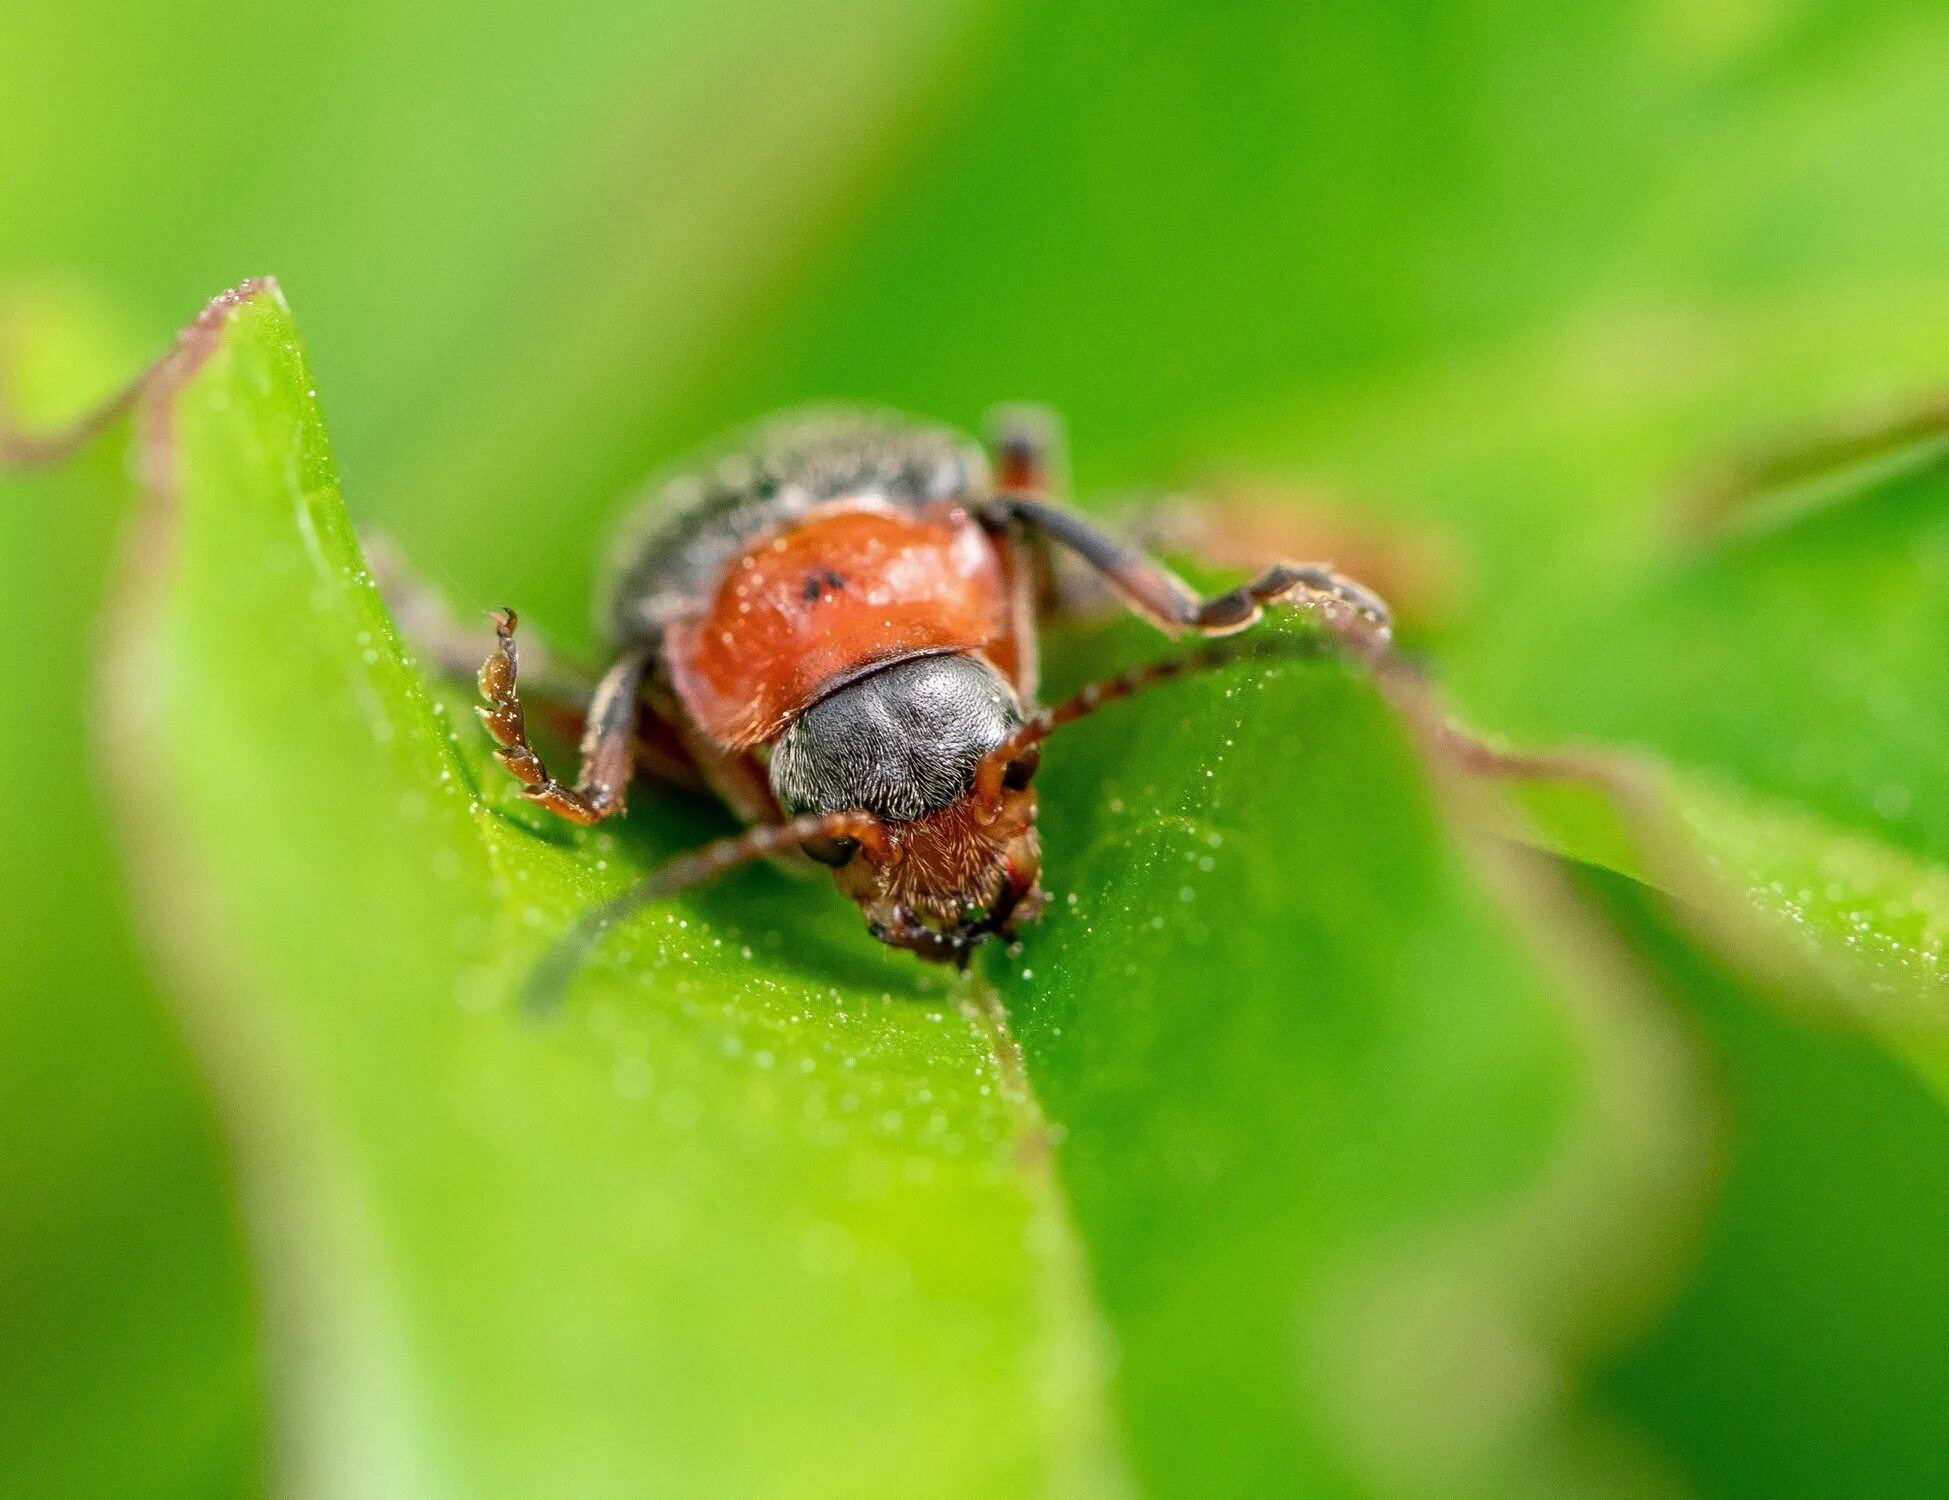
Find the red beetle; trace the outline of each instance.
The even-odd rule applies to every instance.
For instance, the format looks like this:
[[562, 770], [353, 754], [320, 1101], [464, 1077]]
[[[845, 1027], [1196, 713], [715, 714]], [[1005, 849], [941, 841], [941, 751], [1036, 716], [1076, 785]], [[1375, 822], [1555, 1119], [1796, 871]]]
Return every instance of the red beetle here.
[[1090, 687], [1054, 709], [1037, 709], [1038, 613], [1048, 595], [1048, 546], [1067, 550], [1140, 614], [1168, 632], [1223, 636], [1250, 626], [1276, 600], [1316, 611], [1344, 645], [1371, 658], [1388, 646], [1389, 612], [1373, 593], [1323, 565], [1277, 564], [1246, 585], [1204, 599], [1164, 566], [1050, 499], [1051, 426], [1019, 410], [1004, 420], [988, 450], [953, 431], [880, 412], [793, 413], [761, 425], [715, 456], [683, 467], [662, 482], [623, 529], [600, 591], [599, 627], [614, 657], [586, 705], [581, 771], [573, 787], [554, 779], [528, 741], [518, 686], [514, 611], [497, 613], [498, 645], [479, 673], [483, 720], [529, 798], [584, 825], [623, 813], [627, 785], [640, 769], [695, 776], [751, 827], [670, 865], [583, 922], [545, 966], [543, 988], [560, 984], [595, 935], [624, 912], [753, 859], [802, 853], [829, 866], [878, 939], [933, 961], [965, 962], [976, 943], [1036, 917], [1042, 903], [1034, 778], [1041, 743], [1053, 729], [1143, 685], [1208, 662], [1214, 653], [1175, 658]]

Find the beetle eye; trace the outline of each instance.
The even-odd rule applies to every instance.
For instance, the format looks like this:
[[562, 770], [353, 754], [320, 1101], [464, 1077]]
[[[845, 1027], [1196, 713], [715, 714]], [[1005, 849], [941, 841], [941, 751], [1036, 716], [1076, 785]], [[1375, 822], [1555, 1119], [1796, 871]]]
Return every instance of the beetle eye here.
[[1027, 787], [1039, 767], [1040, 755], [1040, 745], [1032, 745], [1017, 758], [1009, 763], [1003, 772], [1002, 785], [1011, 790], [1020, 790]]
[[859, 840], [849, 837], [839, 836], [806, 840], [801, 846], [806, 854], [816, 861], [835, 868], [845, 865], [859, 849]]

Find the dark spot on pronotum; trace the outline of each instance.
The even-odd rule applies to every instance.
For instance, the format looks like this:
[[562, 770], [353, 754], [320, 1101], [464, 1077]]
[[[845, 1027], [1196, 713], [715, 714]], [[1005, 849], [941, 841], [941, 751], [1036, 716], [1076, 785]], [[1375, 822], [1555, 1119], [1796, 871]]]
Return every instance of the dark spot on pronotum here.
[[804, 578], [802, 589], [802, 597], [807, 603], [816, 602], [821, 596], [822, 582], [816, 575], [809, 575]]

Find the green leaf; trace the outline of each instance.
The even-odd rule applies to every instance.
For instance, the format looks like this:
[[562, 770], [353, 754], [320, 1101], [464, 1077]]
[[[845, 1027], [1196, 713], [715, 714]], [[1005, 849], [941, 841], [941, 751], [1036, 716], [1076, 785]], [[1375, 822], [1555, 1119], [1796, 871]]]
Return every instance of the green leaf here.
[[528, 1023], [509, 996], [548, 932], [661, 852], [661, 843], [600, 835], [575, 852], [533, 832], [499, 779], [483, 795], [394, 637], [346, 525], [291, 325], [272, 290], [215, 310], [146, 398], [144, 463], [168, 470], [147, 504], [135, 578], [116, 609], [111, 744], [145, 901], [171, 945], [241, 1143], [280, 1341], [308, 1352], [281, 1410], [286, 1465], [307, 1484], [350, 1493], [861, 1493], [1011, 1491], [1095, 1462], [1090, 1311], [1073, 1300], [1073, 1248], [1053, 1220], [1045, 1175], [1019, 1161], [1020, 1123], [985, 1037], [956, 1001], [864, 944], [848, 963], [822, 913], [802, 922], [778, 881], [730, 920], [666, 910], [632, 932], [557, 1029]]
[[1576, 1363], [1607, 1343], [1650, 1295], [1700, 1180], [1703, 1124], [1684, 1046], [1566, 889], [1450, 832], [1415, 753], [1373, 692], [1330, 665], [1197, 684], [1088, 723], [1052, 746], [1043, 779], [1054, 908], [1001, 983], [1042, 1105], [1062, 1131], [1061, 1170], [1118, 1346], [1117, 1395], [1138, 1474], [1155, 1494], [1199, 1494], [1219, 1472], [1254, 1492], [1460, 1495], [1558, 1491], [1574, 1470], [1603, 1493], [1635, 1470], [1603, 1447], [1573, 1399]]
[[1602, 1387], [1621, 1409], [1687, 1456], [1699, 1493], [1819, 1500], [1826, 1496], [1932, 1494], [1949, 1485], [1949, 1456], [1934, 1436], [1942, 1389], [1941, 1351], [1949, 1337], [1949, 1305], [1936, 1292], [1949, 1254], [1949, 1119], [1936, 1096], [1869, 1039], [1819, 1013], [1793, 1011], [1701, 959], [1641, 890], [1606, 879], [1584, 884], [1601, 892], [1635, 950], [1656, 966], [1662, 984], [1683, 995], [1717, 1061], [1733, 1127], [1695, 1273], [1655, 1327], [1603, 1377]]
[[[76, 264], [130, 297], [156, 334], [242, 258], [281, 269], [302, 295], [360, 512], [405, 533], [425, 565], [572, 638], [601, 507], [677, 441], [793, 398], [862, 394], [967, 421], [1000, 394], [1052, 398], [1070, 415], [1087, 484], [1173, 480], [1251, 458], [1277, 475], [1323, 475], [1348, 505], [1429, 521], [1476, 587], [1435, 665], [1480, 725], [1543, 743], [1599, 720], [1556, 633], [1568, 620], [1647, 676], [1691, 638], [1637, 630], [1629, 606], [1672, 575], [1653, 501], [1697, 453], [1940, 380], [1944, 18], [1902, 1], [1579, 8], [1521, 0], [1411, 16], [1333, 5], [1282, 14], [1012, 3], [977, 33], [968, 7], [595, 6], [571, 25], [490, 5], [464, 25], [371, 7], [257, 16], [81, 2], [12, 16], [0, 77], [17, 126], [0, 141], [0, 265]], [[47, 1423], [48, 1452], [110, 1451], [153, 1392], [249, 1386], [242, 1299], [222, 1187], [166, 1036], [148, 1017], [105, 850], [78, 860], [89, 811], [15, 801], [4, 827], [50, 861], [15, 877], [35, 974], [79, 947], [65, 1046], [37, 1016], [20, 1032], [49, 1075], [9, 1094], [27, 1133], [18, 1179], [68, 1163], [101, 1212], [23, 1263], [125, 1291], [38, 1327], [35, 1347], [72, 1353], [67, 1422]], [[1615, 730], [1664, 761], [1693, 833], [1645, 841], [1613, 804], [1555, 787], [1554, 845], [1686, 893], [1750, 964], [1817, 971], [1927, 1069], [1938, 1007], [1908, 985], [1933, 943], [1935, 860], [1741, 741], [1688, 744], [1659, 708]], [[556, 858], [488, 831], [497, 864], [546, 888], [530, 933], [511, 873], [484, 898], [495, 931], [465, 993], [502, 985], [553, 924], [680, 841], [723, 826], [672, 802], [593, 853], [527, 819], [496, 781], [478, 780], [490, 806], [555, 841]], [[80, 757], [79, 701], [37, 686], [76, 679], [88, 577], [47, 564], [33, 523], [3, 558], [30, 693], [10, 705], [30, 765], [69, 767]], [[907, 993], [825, 894], [754, 874], [687, 907], [694, 929], [807, 945], [787, 984]], [[182, 1297], [182, 1348], [125, 1361], [140, 1390], [106, 1387], [117, 1336], [169, 1325], [133, 1269], [175, 1238], [223, 1290]], [[397, 1234], [399, 1184], [377, 1199], [364, 1164], [414, 1137], [377, 1106], [339, 1110], [333, 1095], [325, 1154], [353, 1179], [341, 1197]], [[301, 890], [324, 933], [363, 932], [358, 877], [326, 893], [288, 870], [303, 846], [253, 828], [266, 901]], [[105, 519], [114, 459], [34, 483], [25, 509]], [[227, 723], [236, 770], [303, 742], [309, 701]], [[158, 1419], [127, 1465], [167, 1488], [177, 1441], [200, 1463], [196, 1423]], [[213, 1450], [236, 1476], [249, 1399], [216, 1396]], [[1112, 1416], [1133, 1409], [1177, 1345], [1144, 1338]], [[96, 1277], [66, 1247], [100, 1246], [148, 1219], [152, 1230]], [[179, 1164], [154, 1204], [120, 1189], [113, 1162], [152, 1182], [167, 1137]], [[1118, 1339], [1129, 1338], [1129, 1283], [1106, 1274], [1100, 1306]], [[1043, 1102], [1066, 1085], [1048, 1035], [1027, 1056]], [[340, 779], [310, 760], [281, 795], [309, 807]], [[588, 983], [621, 987], [610, 1015], [642, 1003], [619, 950]], [[1828, 707], [1791, 689], [1775, 704], [1734, 691], [1725, 713]], [[1069, 1192], [1080, 1227], [1133, 1183]], [[1099, 868], [1136, 911], [1174, 894]], [[1459, 1485], [1494, 1445], [1476, 1443], [1437, 1473]], [[241, 628], [281, 641], [286, 615], [269, 602]], [[111, 1150], [74, 1145], [129, 1103]], [[1722, 874], [1645, 857], [1705, 849]], [[1141, 1123], [1084, 1094], [1078, 1119]], [[1260, 908], [1226, 944], [1261, 953]], [[1056, 1364], [1091, 1368], [1095, 1341], [1080, 1335]], [[477, 780], [489, 770], [466, 734], [454, 751]], [[1287, 1286], [1254, 1264], [1241, 1297]], [[1139, 1008], [1182, 1026], [1173, 991]], [[1132, 1438], [1140, 1478], [1169, 1465]], [[207, 842], [200, 824], [176, 839], [185, 862]], [[417, 1326], [384, 1347], [434, 1348]], [[1295, 718], [1316, 690], [1288, 684]], [[199, 975], [207, 940], [178, 957]]]
[[[1401, 511], [1468, 519], [1459, 572], [1474, 579], [1472, 606], [1441, 641], [1440, 679], [1469, 722], [1516, 746], [1599, 751], [1623, 783], [1560, 782], [1519, 789], [1539, 844], [1658, 885], [1686, 902], [1698, 930], [1777, 991], [1841, 1003], [1932, 1078], [1941, 1079], [1940, 921], [1942, 678], [1945, 478], [1928, 441], [1752, 498], [1739, 514], [1702, 527], [1700, 485], [1726, 464], [1726, 439], [1820, 382], [1882, 392], [1881, 414], [1920, 407], [1885, 392], [1924, 385], [1940, 367], [1943, 316], [1902, 284], [1840, 308], [1779, 305], [1712, 315], [1629, 308], [1519, 348], [1433, 370], [1425, 379], [1302, 421], [1257, 447], [1371, 493], [1398, 494]], [[1777, 444], [1805, 443], [1833, 427], [1837, 415], [1800, 399], [1800, 429], [1772, 416]]]
[[[722, 822], [708, 810], [651, 798], [621, 829], [574, 835], [538, 816], [493, 764], [458, 695], [431, 694], [402, 654], [345, 522], [302, 354], [274, 287], [216, 303], [147, 385], [134, 414], [142, 525], [111, 620], [107, 750], [146, 919], [222, 1099], [275, 1319], [277, 1472], [322, 1493], [1105, 1493], [1194, 1489], [1213, 1464], [1365, 1494], [1508, 1493], [1571, 1473], [1611, 1489], [1638, 1471], [1565, 1395], [1565, 1377], [1633, 1319], [1696, 1186], [1697, 1106], [1676, 1039], [1612, 977], [1599, 948], [1539, 943], [1477, 880], [1409, 750], [1371, 690], [1326, 667], [1192, 689], [1082, 730], [1052, 758], [1047, 805], [1059, 908], [995, 993], [876, 947], [832, 893], [759, 870], [633, 920], [603, 947], [553, 1026], [526, 1019], [512, 997], [544, 943], [580, 910]], [[1187, 1431], [1232, 1435], [1222, 1453], [1185, 1441]]]
[[1867, 484], [1824, 508], [1651, 563], [1557, 623], [1548, 646], [1515, 640], [1503, 680], [1483, 711], [1532, 744], [1571, 740], [1635, 746], [1671, 768], [1622, 793], [1638, 806], [1642, 866], [1700, 907], [1709, 931], [1779, 987], [1833, 994], [1941, 1088], [1949, 1086], [1949, 1020], [1941, 964], [1949, 916], [1949, 785], [1940, 751], [1949, 734], [1936, 685], [1949, 671], [1949, 480], [1937, 466]]
[[[5, 912], [4, 981], [0, 981], [0, 1140], [0, 1348], [0, 1473], [16, 1493], [77, 1496], [240, 1496], [253, 1492], [261, 1460], [263, 1366], [234, 1193], [203, 1084], [167, 1016], [131, 920], [109, 819], [99, 800], [89, 721], [97, 684], [90, 646], [121, 508], [110, 501], [124, 486], [124, 444], [111, 440], [62, 470], [31, 476], [0, 472], [0, 594], [13, 610], [0, 727], [13, 767], [0, 808], [0, 912]], [[51, 293], [0, 308], [0, 448], [82, 413], [134, 360], [98, 315]]]
[[[254, 264], [276, 264], [306, 293], [311, 333], [335, 372], [337, 427], [371, 513], [416, 536], [443, 495], [449, 540], [481, 539], [471, 577], [502, 565], [504, 529], [476, 525], [481, 494], [525, 492], [560, 517], [566, 454], [589, 462], [588, 506], [609, 504], [620, 432], [597, 444], [575, 422], [621, 407], [630, 443], [658, 388], [686, 369], [822, 230], [833, 198], [855, 189], [928, 92], [966, 12], [839, 0], [832, 5], [585, 6], [571, 28], [516, 5], [474, 10], [466, 27], [372, 3], [238, 18], [229, 11], [83, 4], [65, 11], [32, 6], [9, 18], [0, 76], [15, 127], [0, 144], [0, 197], [22, 209], [0, 217], [0, 357], [11, 364], [38, 300], [15, 289], [53, 264], [83, 277], [150, 339], [94, 338], [51, 318], [23, 381], [0, 392], [0, 421], [71, 416], [123, 380], [210, 287]], [[0, 577], [20, 627], [5, 723], [26, 764], [76, 778], [72, 796], [0, 798], [0, 828], [18, 857], [1, 880], [25, 938], [8, 952], [9, 972], [34, 1003], [5, 1009], [10, 1166], [0, 1203], [9, 1234], [0, 1473], [37, 1476], [44, 1494], [211, 1494], [257, 1486], [262, 1404], [254, 1289], [245, 1277], [232, 1178], [173, 1025], [161, 1018], [92, 791], [82, 705], [93, 703], [95, 604], [121, 497], [108, 452], [95, 473], [0, 481]], [[566, 530], [554, 592], [580, 603], [585, 546]], [[522, 597], [548, 608], [549, 558], [522, 547]], [[520, 388], [451, 378], [461, 368], [507, 370]], [[767, 97], [776, 108], [725, 115], [723, 97]], [[444, 573], [471, 571], [462, 546], [437, 552]]]

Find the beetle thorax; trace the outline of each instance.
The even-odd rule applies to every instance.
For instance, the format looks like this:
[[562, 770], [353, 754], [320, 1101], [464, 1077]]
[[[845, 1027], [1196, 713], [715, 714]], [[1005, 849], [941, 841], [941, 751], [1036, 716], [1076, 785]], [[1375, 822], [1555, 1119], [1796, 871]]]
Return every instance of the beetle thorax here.
[[787, 815], [863, 810], [890, 824], [912, 823], [943, 811], [967, 796], [979, 766], [1022, 722], [1015, 695], [998, 673], [977, 657], [952, 653], [917, 657], [877, 669], [823, 696], [788, 726], [771, 748], [769, 775], [774, 794]]

